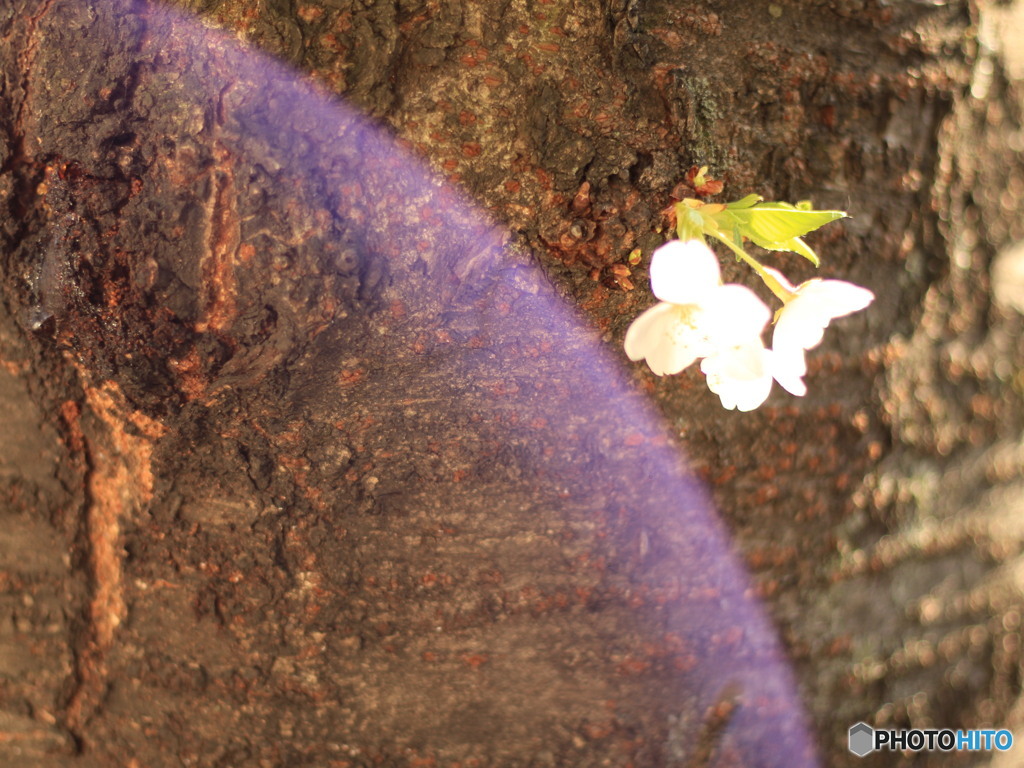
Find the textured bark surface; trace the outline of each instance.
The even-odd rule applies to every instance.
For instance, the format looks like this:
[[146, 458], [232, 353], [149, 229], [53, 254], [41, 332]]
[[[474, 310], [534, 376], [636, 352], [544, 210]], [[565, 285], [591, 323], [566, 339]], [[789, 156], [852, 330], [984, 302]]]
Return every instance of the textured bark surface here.
[[[0, 486], [2, 599], [0, 753], [28, 765], [808, 765], [798, 705], [755, 596], [778, 626], [826, 765], [861, 764], [845, 751], [849, 724], [1019, 728], [1020, 639], [1021, 325], [1014, 244], [1023, 239], [1019, 79], [1024, 75], [1011, 41], [1021, 4], [801, 2], [195, 2], [180, 5], [297, 68], [293, 75], [241, 47], [242, 41], [138, 4], [19, 0], [0, 11], [3, 304], [0, 308]], [[756, 414], [723, 412], [695, 370], [663, 381], [620, 359], [624, 327], [653, 300], [627, 253], [663, 241], [661, 212], [690, 165], [705, 163], [726, 182], [726, 197], [807, 198], [854, 214], [816, 237], [825, 275], [869, 285], [879, 297], [869, 311], [844, 321], [811, 356], [810, 393], [800, 401], [778, 390]], [[889, 756], [892, 765], [984, 764], [985, 755]], [[754, 577], [750, 585], [732, 560], [718, 514]], [[812, 274], [795, 256], [778, 259], [793, 279]], [[406, 152], [425, 158], [438, 176], [430, 180]], [[737, 265], [724, 264], [726, 279], [751, 282]]]

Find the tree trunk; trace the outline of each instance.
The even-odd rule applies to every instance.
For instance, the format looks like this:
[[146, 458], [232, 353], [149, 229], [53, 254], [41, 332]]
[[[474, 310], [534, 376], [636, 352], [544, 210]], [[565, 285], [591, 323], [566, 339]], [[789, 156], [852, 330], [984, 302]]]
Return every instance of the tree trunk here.
[[[805, 766], [861, 764], [845, 748], [849, 725], [1018, 728], [1020, 590], [1014, 575], [1023, 534], [1012, 518], [1021, 477], [1021, 300], [1014, 281], [1024, 170], [1019, 161], [1021, 63], [1007, 44], [1024, 6], [787, 0], [772, 4], [717, 2], [187, 2], [183, 12], [117, 0], [16, 0], [0, 13], [0, 192], [4, 206], [0, 324], [0, 485], [3, 503], [0, 753], [11, 765], [126, 766]], [[817, 236], [823, 275], [868, 285], [878, 297], [869, 310], [842, 322], [810, 356], [809, 395], [798, 400], [777, 389], [757, 413], [724, 412], [695, 369], [661, 380], [620, 354], [625, 327], [652, 302], [644, 264], [665, 236], [663, 210], [693, 164], [726, 181], [724, 200], [754, 193], [852, 212]], [[887, 764], [949, 765], [951, 754], [892, 755]], [[790, 278], [808, 279], [814, 268], [777, 253]], [[737, 264], [723, 263], [725, 279], [753, 284]]]

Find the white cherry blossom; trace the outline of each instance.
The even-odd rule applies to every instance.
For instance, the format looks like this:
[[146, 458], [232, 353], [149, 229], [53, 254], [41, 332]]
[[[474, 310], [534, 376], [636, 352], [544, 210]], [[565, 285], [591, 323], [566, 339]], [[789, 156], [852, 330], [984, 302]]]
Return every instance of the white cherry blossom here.
[[702, 240], [673, 240], [657, 249], [653, 255], [650, 272], [653, 292], [662, 301], [639, 316], [628, 329], [625, 340], [625, 351], [632, 360], [646, 359], [652, 371], [659, 376], [678, 373], [700, 358], [705, 358], [701, 368], [707, 376], [709, 388], [721, 397], [724, 407], [751, 410], [763, 402], [771, 388], [770, 356], [759, 337], [771, 316], [770, 309], [749, 288], [734, 284], [721, 284], [718, 259]]
[[801, 396], [807, 393], [803, 379], [807, 369], [804, 352], [817, 346], [822, 340], [824, 331], [832, 320], [866, 308], [875, 298], [870, 290], [845, 281], [814, 278], [795, 287], [777, 270], [765, 267], [765, 271], [769, 272], [792, 296], [779, 313], [773, 335], [772, 372], [775, 379], [792, 394]]

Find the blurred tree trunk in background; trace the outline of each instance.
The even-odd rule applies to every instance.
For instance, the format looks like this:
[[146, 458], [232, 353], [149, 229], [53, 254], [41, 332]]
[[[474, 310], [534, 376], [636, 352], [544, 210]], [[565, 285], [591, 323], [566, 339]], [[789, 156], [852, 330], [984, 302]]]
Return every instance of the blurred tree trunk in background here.
[[[1024, 163], [1020, 162], [1023, 4], [860, 0], [532, 1], [183, 0], [178, 6], [303, 72], [297, 83], [240, 66], [235, 43], [137, 6], [75, 0], [13, 0], [0, 13], [0, 193], [4, 207], [0, 328], [0, 600], [0, 753], [10, 765], [764, 765], [721, 735], [744, 692], [723, 669], [718, 703], [686, 702], [688, 681], [733, 638], [693, 574], [714, 571], [717, 551], [697, 537], [700, 495], [681, 501], [639, 457], [684, 448], [691, 473], [705, 482], [784, 641], [826, 765], [859, 765], [845, 749], [850, 724], [1020, 728], [1022, 481]], [[853, 217], [813, 235], [823, 276], [852, 280], [876, 292], [873, 307], [835, 327], [812, 355], [805, 399], [778, 390], [753, 414], [724, 412], [695, 369], [665, 380], [623, 360], [617, 379], [599, 356], [618, 355], [627, 323], [652, 303], [645, 265], [666, 224], [662, 213], [691, 165], [708, 165], [729, 200], [749, 194], [848, 210]], [[342, 99], [428, 162], [446, 187], [412, 181], [387, 137], [345, 111], [336, 126], [308, 107], [310, 84]], [[544, 326], [550, 293], [568, 297], [586, 322]], [[635, 420], [637, 391], [661, 406], [662, 426]], [[797, 256], [770, 257], [795, 283], [815, 273]], [[946, 765], [957, 759], [937, 752], [887, 764]], [[754, 284], [740, 266], [723, 259], [724, 279]], [[492, 219], [463, 212], [462, 192]], [[502, 247], [522, 257], [494, 271]], [[690, 617], [666, 617], [681, 599]]]

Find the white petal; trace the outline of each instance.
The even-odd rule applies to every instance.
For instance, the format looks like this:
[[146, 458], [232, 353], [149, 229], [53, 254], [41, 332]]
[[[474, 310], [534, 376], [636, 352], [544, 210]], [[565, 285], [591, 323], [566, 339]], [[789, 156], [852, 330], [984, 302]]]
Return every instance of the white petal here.
[[647, 348], [653, 345], [660, 330], [661, 325], [665, 320], [664, 315], [671, 310], [671, 305], [662, 302], [646, 310], [633, 321], [627, 330], [624, 341], [624, 346], [627, 356], [634, 361], [643, 359], [646, 355]]
[[812, 280], [804, 284], [798, 289], [800, 297], [807, 301], [813, 301], [823, 312], [827, 311], [831, 319], [838, 318], [866, 308], [874, 300], [874, 295], [870, 290], [845, 281], [833, 280]]
[[822, 320], [820, 314], [812, 304], [801, 302], [799, 296], [786, 304], [781, 311], [773, 333], [773, 348], [777, 350], [796, 349], [804, 350], [813, 348], [820, 343], [830, 318]]
[[770, 368], [774, 379], [785, 389], [792, 394], [798, 396], [805, 396], [807, 389], [802, 377], [806, 374], [806, 363], [803, 349], [791, 348], [790, 349], [772, 350], [770, 354]]
[[703, 341], [695, 331], [691, 317], [698, 309], [661, 302], [636, 318], [627, 331], [624, 344], [627, 355], [633, 360], [646, 359], [651, 371], [660, 376], [678, 373], [695, 361], [699, 355], [704, 353]]
[[771, 318], [771, 312], [767, 305], [750, 289], [736, 284], [727, 284], [708, 295], [702, 305], [704, 312], [701, 318], [702, 329], [716, 346], [729, 346], [751, 343], [759, 339], [764, 328]]
[[731, 409], [736, 408], [741, 411], [750, 411], [760, 406], [768, 397], [772, 384], [768, 351], [757, 343], [723, 349], [702, 361], [701, 370], [705, 373], [709, 389], [720, 397], [724, 408]]
[[875, 297], [871, 291], [844, 281], [813, 279], [798, 286], [796, 297], [785, 305], [777, 322], [773, 338], [773, 348], [780, 349], [795, 347], [810, 349], [820, 344], [825, 329], [833, 319], [845, 316], [868, 306]]
[[658, 299], [675, 304], [696, 304], [720, 283], [720, 269], [718, 259], [703, 240], [673, 240], [658, 248], [653, 254], [650, 269], [652, 291]]

